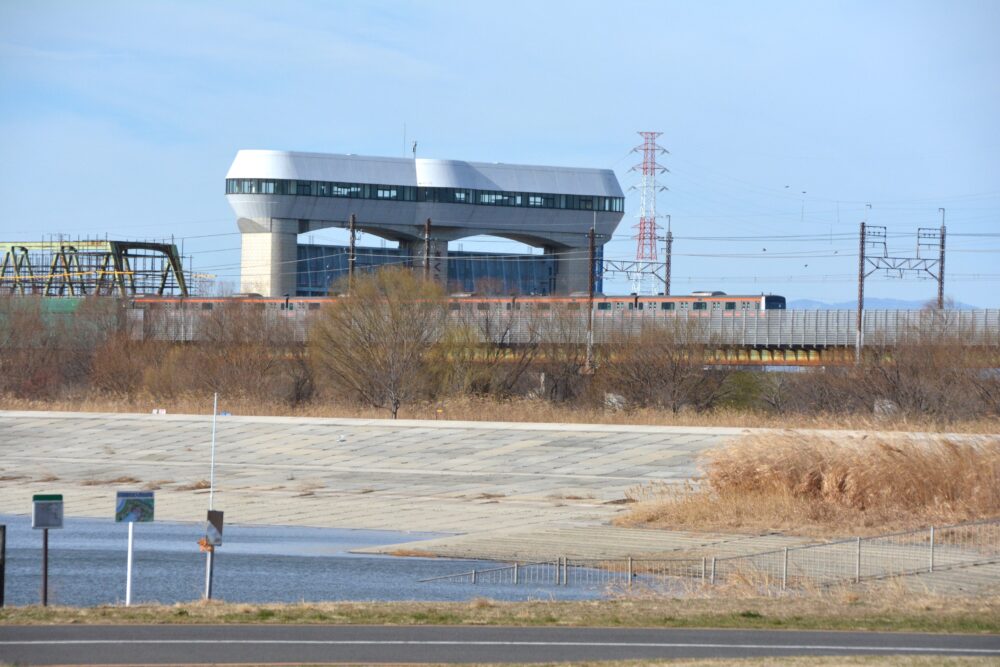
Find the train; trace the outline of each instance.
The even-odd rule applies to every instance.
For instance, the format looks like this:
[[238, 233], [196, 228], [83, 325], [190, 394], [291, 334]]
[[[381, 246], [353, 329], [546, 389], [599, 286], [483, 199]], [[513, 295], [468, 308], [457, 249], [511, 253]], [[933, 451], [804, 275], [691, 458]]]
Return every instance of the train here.
[[[609, 315], [631, 311], [655, 312], [664, 314], [679, 313], [694, 315], [730, 314], [779, 310], [786, 309], [786, 298], [775, 294], [731, 295], [721, 291], [696, 291], [686, 295], [643, 295], [633, 294], [621, 296], [598, 294], [594, 295], [594, 310], [597, 315]], [[319, 310], [323, 304], [334, 301], [337, 297], [264, 297], [258, 294], [239, 294], [227, 297], [176, 297], [136, 296], [130, 300], [137, 308], [176, 308], [210, 310], [219, 305], [234, 303], [256, 304], [264, 309], [297, 310]], [[475, 293], [459, 293], [448, 296], [449, 311], [500, 310], [537, 311], [565, 310], [569, 311], [585, 309], [589, 299], [586, 293], [576, 293], [565, 296], [480, 295]]]

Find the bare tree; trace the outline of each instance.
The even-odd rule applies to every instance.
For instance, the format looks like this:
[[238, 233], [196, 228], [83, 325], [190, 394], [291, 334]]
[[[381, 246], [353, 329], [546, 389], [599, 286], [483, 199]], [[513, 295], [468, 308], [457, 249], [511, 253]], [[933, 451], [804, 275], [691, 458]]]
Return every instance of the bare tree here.
[[332, 388], [373, 407], [389, 410], [395, 419], [401, 405], [420, 396], [427, 388], [432, 347], [440, 341], [443, 334], [447, 309], [444, 291], [437, 283], [420, 280], [410, 269], [388, 268], [355, 277], [349, 292], [324, 307], [315, 319], [309, 338], [311, 357], [322, 379], [328, 380]]
[[536, 359], [541, 341], [540, 333], [537, 325], [538, 313], [521, 309], [521, 304], [515, 301], [499, 300], [493, 302], [480, 302], [450, 311], [449, 326], [440, 346], [443, 368], [447, 369], [449, 376], [441, 384], [457, 392], [506, 398], [513, 394]]
[[671, 318], [663, 322], [643, 323], [635, 333], [615, 332], [604, 349], [604, 358], [598, 371], [603, 383], [608, 389], [620, 394], [631, 404], [668, 408], [675, 414], [685, 407], [703, 410], [712, 406], [722, 394], [728, 370], [706, 368], [707, 354], [711, 348], [699, 321], [679, 318]]
[[540, 345], [537, 355], [538, 359], [535, 366], [540, 372], [540, 394], [548, 400], [557, 402], [574, 400], [582, 397], [590, 383], [591, 376], [584, 374], [587, 356], [586, 347], [586, 320], [582, 310], [559, 309], [552, 311], [549, 316], [536, 322], [539, 331]]

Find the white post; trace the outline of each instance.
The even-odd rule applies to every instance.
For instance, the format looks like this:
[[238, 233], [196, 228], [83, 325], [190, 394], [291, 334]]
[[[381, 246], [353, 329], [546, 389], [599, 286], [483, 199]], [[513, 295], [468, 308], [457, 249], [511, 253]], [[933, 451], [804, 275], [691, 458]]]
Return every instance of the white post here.
[[782, 578], [781, 589], [785, 590], [787, 586], [788, 551], [788, 547], [783, 547]]
[[[213, 510], [214, 500], [214, 481], [215, 459], [216, 429], [218, 397], [217, 391], [214, 395], [213, 404], [212, 432], [211, 441], [210, 476], [210, 485], [209, 510]], [[205, 599], [211, 599], [212, 593], [212, 585], [214, 558], [214, 546], [209, 545], [206, 555], [205, 595]]]
[[205, 599], [211, 599], [212, 593], [213, 560], [214, 554], [213, 548], [210, 548], [206, 553], [207, 558], [206, 565], [205, 590]]
[[934, 566], [935, 534], [935, 530], [934, 526], [930, 526], [930, 542], [929, 540], [930, 547], [929, 572], [934, 572]]
[[210, 480], [209, 510], [213, 510], [214, 494], [214, 480], [215, 458], [216, 430], [216, 424], [218, 397], [217, 391], [214, 395], [211, 444]]
[[127, 560], [126, 586], [125, 605], [130, 607], [132, 594], [132, 575], [134, 532], [134, 522], [130, 521], [128, 524], [128, 537]]
[[855, 583], [859, 583], [861, 576], [861, 548], [862, 542], [861, 537], [857, 537], [856, 542], [856, 552], [855, 575]]

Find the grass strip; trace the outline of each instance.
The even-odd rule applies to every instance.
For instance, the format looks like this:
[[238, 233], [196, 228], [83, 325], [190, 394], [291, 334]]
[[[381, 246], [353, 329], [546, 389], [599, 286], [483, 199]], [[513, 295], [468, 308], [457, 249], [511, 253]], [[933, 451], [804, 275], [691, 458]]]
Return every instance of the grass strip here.
[[830, 596], [813, 596], [806, 598], [775, 598], [634, 600], [499, 602], [481, 598], [468, 602], [342, 602], [283, 604], [236, 604], [211, 601], [171, 605], [155, 605], [79, 607], [14, 607], [0, 610], [0, 624], [314, 624], [417, 625], [462, 625], [712, 628], [899, 631], [957, 633], [1000, 633], [1000, 596], [969, 598], [934, 597], [834, 599]]

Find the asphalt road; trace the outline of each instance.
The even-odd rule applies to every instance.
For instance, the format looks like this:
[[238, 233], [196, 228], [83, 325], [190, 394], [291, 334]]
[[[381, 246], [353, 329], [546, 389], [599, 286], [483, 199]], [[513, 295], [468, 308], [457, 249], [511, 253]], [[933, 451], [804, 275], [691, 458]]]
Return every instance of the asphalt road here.
[[0, 662], [20, 664], [80, 664], [317, 663], [421, 663], [578, 661], [650, 658], [718, 658], [805, 655], [883, 655], [896, 654], [1000, 657], [1000, 636], [792, 631], [576, 628], [316, 626], [242, 625], [200, 626], [166, 625], [162, 626], [0, 626]]

